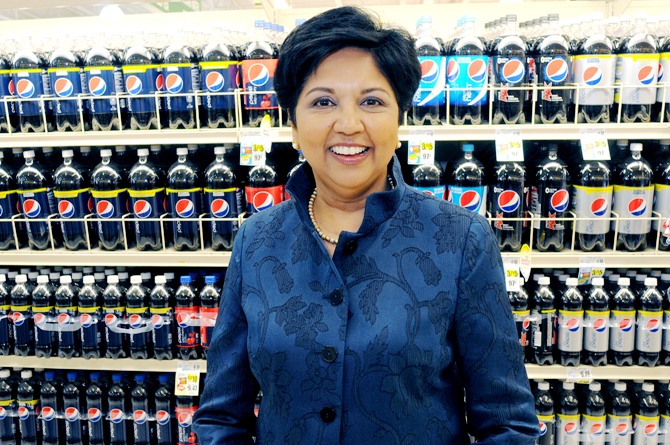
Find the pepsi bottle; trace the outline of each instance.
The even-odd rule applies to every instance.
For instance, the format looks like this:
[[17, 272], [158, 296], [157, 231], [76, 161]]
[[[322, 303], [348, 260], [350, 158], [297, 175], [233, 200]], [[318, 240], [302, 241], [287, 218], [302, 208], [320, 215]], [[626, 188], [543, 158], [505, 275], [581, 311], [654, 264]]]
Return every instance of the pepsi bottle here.
[[190, 275], [180, 276], [180, 285], [177, 289], [175, 295], [175, 316], [177, 323], [177, 350], [178, 358], [182, 360], [191, 360], [200, 358], [200, 348], [201, 344], [200, 333], [200, 328], [193, 322], [199, 318], [200, 302], [196, 289], [191, 285], [192, 279]]
[[[54, 195], [56, 199], [64, 245], [68, 250], [77, 250], [88, 247], [90, 241], [87, 230], [87, 223], [83, 220], [90, 212], [92, 208], [92, 199], [90, 194], [89, 179], [80, 165], [73, 161], [73, 150], [62, 150], [63, 162], [54, 173]], [[68, 222], [69, 219], [81, 219], [81, 221]]]
[[235, 99], [234, 92], [239, 86], [239, 79], [238, 64], [234, 50], [228, 45], [217, 42], [210, 42], [202, 48], [202, 55], [199, 63], [202, 86], [204, 91], [200, 127], [219, 128], [232, 128], [236, 126], [235, 109]]
[[130, 328], [136, 331], [130, 334], [130, 357], [134, 359], [148, 359], [151, 355], [151, 334], [147, 327], [150, 321], [149, 302], [149, 295], [150, 291], [143, 285], [141, 276], [137, 275], [133, 275], [130, 280], [131, 284], [126, 293], [126, 315]]
[[[636, 143], [630, 145], [631, 156], [623, 162], [615, 177], [613, 210], [618, 216], [618, 236], [616, 240], [616, 249], [631, 252], [645, 250], [647, 246], [647, 236], [651, 228], [651, 223], [653, 196], [653, 187], [652, 183], [653, 171], [648, 162], [641, 156], [642, 144]], [[612, 221], [612, 230], [617, 230], [617, 221]]]
[[14, 132], [18, 131], [18, 118], [16, 106], [16, 102], [10, 101], [5, 99], [13, 99], [16, 94], [15, 87], [11, 71], [11, 62], [4, 56], [0, 56], [0, 132]]
[[85, 91], [83, 68], [84, 62], [80, 55], [66, 48], [59, 48], [50, 53], [48, 73], [52, 91], [56, 98], [52, 102], [56, 127], [57, 131], [81, 131], [87, 127], [86, 111], [81, 96]]
[[9, 355], [12, 351], [13, 334], [11, 325], [10, 324], [10, 319], [12, 318], [10, 310], [11, 310], [10, 288], [7, 282], [7, 278], [5, 274], [0, 274], [0, 356]]
[[606, 425], [607, 420], [605, 402], [601, 389], [601, 384], [597, 382], [593, 382], [588, 385], [588, 390], [583, 399], [581, 411], [583, 412], [581, 424], [581, 430], [583, 438], [581, 443], [597, 445], [605, 445]]
[[15, 388], [11, 383], [10, 370], [3, 368], [0, 372], [0, 443], [7, 445], [18, 443], [17, 431], [18, 429], [17, 423], [19, 418], [13, 416], [16, 411]]
[[23, 167], [17, 172], [16, 179], [19, 196], [19, 200], [23, 214], [27, 220], [26, 227], [28, 234], [28, 244], [33, 249], [44, 250], [51, 246], [50, 229], [50, 224], [46, 219], [50, 215], [56, 213], [55, 199], [53, 193], [51, 176], [46, 174], [41, 165], [35, 161], [35, 153], [31, 150], [22, 152], [26, 162]]
[[276, 54], [270, 43], [259, 34], [254, 36], [250, 42], [246, 44], [243, 50], [244, 58], [241, 63], [241, 69], [244, 94], [244, 110], [246, 114], [246, 124], [251, 127], [259, 127], [265, 115], [269, 115], [272, 127], [277, 124], [278, 116], [278, 104], [274, 88], [274, 75], [277, 64]]
[[154, 397], [155, 403], [156, 431], [156, 441], [157, 445], [173, 445], [176, 434], [173, 416], [174, 402], [173, 391], [168, 383], [170, 378], [168, 374], [160, 374], [158, 378], [159, 382], [158, 388], [156, 388]]
[[[659, 289], [663, 298], [664, 320], [664, 326], [670, 326], [670, 273], [665, 274], [661, 274]], [[670, 365], [670, 331], [663, 329], [663, 344], [661, 354], [661, 364], [666, 365]]]
[[43, 445], [60, 445], [60, 437], [64, 437], [65, 430], [63, 420], [59, 417], [63, 411], [61, 403], [62, 399], [62, 395], [60, 392], [58, 383], [56, 383], [54, 371], [45, 371], [45, 382], [41, 385], [39, 401], [40, 403], [40, 414], [41, 428], [43, 433], [42, 442]]
[[604, 289], [604, 278], [592, 278], [592, 287], [586, 296], [584, 303], [585, 314], [584, 321], [584, 341], [583, 358], [582, 363], [594, 366], [602, 366], [607, 364], [607, 352], [609, 348], [609, 322], [610, 318], [609, 301], [609, 296]]
[[15, 236], [14, 226], [10, 219], [17, 214], [18, 206], [17, 187], [13, 170], [10, 166], [3, 162], [4, 153], [0, 151], [0, 221], [5, 221], [0, 223], [0, 250], [9, 250], [17, 247]]
[[102, 445], [109, 442], [104, 423], [103, 413], [107, 413], [106, 406], [107, 400], [103, 384], [100, 380], [100, 372], [91, 372], [89, 376], [90, 382], [88, 386], [85, 390], [85, 394], [88, 435], [89, 445]]
[[[41, 54], [30, 50], [19, 50], [14, 54], [11, 71], [15, 93], [19, 100], [17, 103], [19, 126], [21, 132], [35, 132], [40, 133], [53, 130], [52, 102], [41, 100], [42, 96], [52, 94], [50, 86], [49, 76], [47, 71], [48, 63]], [[20, 99], [33, 99], [29, 101]], [[46, 116], [46, 121], [42, 118]]]
[[35, 357], [49, 357], [56, 354], [57, 339], [56, 332], [48, 328], [54, 326], [55, 312], [54, 288], [50, 281], [49, 276], [44, 275], [40, 275], [37, 280], [37, 285], [32, 292], [32, 309], [34, 325]]
[[526, 60], [527, 45], [525, 39], [518, 34], [517, 27], [517, 19], [516, 15], [511, 14], [507, 16], [506, 27], [501, 34], [492, 44], [491, 78], [490, 82], [493, 87], [493, 124], [523, 124], [527, 120], [524, 112], [526, 92], [522, 86], [526, 78], [527, 65]]
[[[130, 203], [135, 221], [136, 246], [138, 250], [158, 250], [163, 248], [161, 223], [158, 219], [164, 210], [164, 188], [165, 180], [163, 172], [155, 166], [153, 162], [148, 160], [149, 150], [145, 149], [138, 149], [138, 161], [131, 169], [129, 173], [129, 187]], [[151, 221], [143, 221], [147, 219], [154, 219]]]
[[654, 383], [644, 382], [642, 386], [641, 390], [634, 399], [633, 406], [635, 432], [633, 445], [654, 445], [658, 444], [659, 415], [659, 407], [658, 400], [654, 392]]
[[409, 123], [415, 125], [439, 125], [445, 114], [445, 107], [446, 63], [441, 44], [432, 32], [432, 17], [425, 16], [420, 19], [419, 29], [419, 35], [415, 42], [415, 46], [421, 68], [421, 78], [418, 89], [415, 93], [408, 115]]
[[152, 339], [154, 350], [154, 358], [161, 360], [169, 360], [174, 358], [173, 328], [174, 312], [174, 293], [166, 284], [167, 281], [165, 275], [159, 275], [155, 277], [155, 286], [149, 294], [151, 319], [153, 327], [152, 334]]
[[670, 74], [666, 75], [665, 73], [670, 73], [670, 39], [666, 38], [664, 42], [659, 42], [660, 60], [658, 71], [658, 78], [657, 95], [654, 115], [658, 122], [670, 122]]
[[578, 445], [580, 441], [579, 433], [581, 418], [579, 410], [579, 403], [574, 388], [574, 383], [570, 382], [563, 382], [562, 386], [562, 390], [559, 394], [559, 399], [556, 408], [556, 443], [566, 445]]
[[524, 205], [526, 190], [525, 182], [526, 172], [523, 164], [518, 162], [501, 162], [494, 165], [494, 182], [491, 188], [490, 212], [493, 219], [492, 227], [500, 249], [517, 252], [521, 249], [523, 236], [525, 210]]
[[573, 61], [573, 82], [579, 87], [575, 93], [577, 96], [576, 100], [578, 104], [577, 113], [577, 123], [609, 123], [612, 119], [610, 112], [614, 99], [614, 90], [616, 58], [612, 41], [600, 26], [596, 25], [595, 32], [579, 42]]
[[147, 389], [145, 385], [145, 375], [141, 373], [135, 374], [135, 385], [131, 392], [131, 406], [133, 414], [133, 437], [135, 445], [150, 445], [152, 438], [151, 430], [149, 420], [149, 414], [152, 410], [149, 403], [149, 397]]
[[[97, 219], [97, 228], [100, 247], [104, 250], [114, 250], [123, 248], [125, 243], [123, 221], [120, 220], [126, 212], [128, 203], [127, 180], [121, 169], [112, 159], [112, 151], [108, 149], [100, 150], [101, 161], [94, 169], [91, 174], [91, 191], [94, 209]], [[114, 221], [108, 221], [111, 219], [119, 219]]]
[[87, 435], [86, 423], [82, 421], [82, 410], [85, 405], [85, 394], [77, 380], [78, 376], [76, 371], [67, 372], [67, 382], [63, 388], [63, 398], [65, 422], [65, 435], [66, 443], [81, 443]]
[[649, 234], [652, 239], [652, 245], [656, 246], [656, 237], [658, 233], [659, 238], [658, 249], [666, 252], [670, 250], [670, 158], [667, 159], [656, 166], [654, 177], [655, 188], [653, 212], [660, 214], [661, 221], [654, 219], [652, 223], [653, 231]]
[[567, 112], [570, 90], [566, 89], [558, 89], [554, 87], [566, 87], [571, 81], [570, 76], [571, 70], [569, 58], [570, 45], [557, 26], [558, 14], [549, 14], [549, 26], [542, 37], [538, 39], [537, 46], [534, 51], [536, 55], [535, 64], [539, 90], [537, 96], [537, 105], [541, 122], [546, 124], [567, 123]]
[[78, 297], [78, 307], [79, 319], [81, 326], [80, 336], [81, 346], [81, 356], [87, 359], [104, 357], [103, 339], [102, 330], [103, 325], [102, 316], [102, 291], [95, 282], [94, 276], [88, 275], [83, 278], [83, 286], [79, 292]]
[[124, 93], [124, 82], [120, 58], [117, 52], [100, 46], [92, 46], [86, 54], [84, 64], [85, 84], [90, 96], [87, 106], [90, 117], [91, 130], [100, 131], [120, 130], [125, 127], [127, 116], [126, 99], [118, 96]]
[[540, 445], [554, 445], [555, 441], [555, 422], [554, 401], [550, 389], [550, 385], [548, 382], [540, 381], [537, 385], [537, 389], [535, 392], [535, 404], [536, 414], [539, 420], [540, 432], [540, 436], [536, 439], [535, 444]]
[[473, 156], [474, 146], [471, 144], [463, 144], [462, 149], [463, 153], [463, 157], [457, 160], [449, 177], [448, 186], [448, 201], [452, 202], [466, 209], [484, 216], [486, 215], [487, 188], [484, 184], [485, 174], [483, 164]]
[[192, 424], [194, 415], [198, 407], [194, 397], [190, 396], [176, 396], [176, 403], [177, 433], [177, 443], [180, 445], [193, 444], [197, 444], [198, 440]]
[[425, 194], [434, 196], [440, 199], [444, 199], [446, 188], [442, 180], [443, 176], [443, 172], [439, 165], [435, 163], [430, 164], [424, 164], [418, 165], [413, 168], [411, 173], [410, 184], [419, 191]]
[[127, 425], [127, 418], [130, 409], [127, 391], [122, 381], [123, 377], [121, 373], [112, 373], [112, 384], [108, 391], [107, 396], [108, 404], [109, 408], [108, 421], [110, 436], [110, 445], [125, 445], [130, 443]]
[[55, 310], [58, 322], [58, 356], [64, 358], [71, 358], [79, 355], [81, 348], [81, 338], [79, 332], [75, 332], [75, 324], [77, 316], [77, 312], [79, 288], [74, 284], [71, 276], [67, 275], [60, 276], [60, 286], [56, 289], [55, 296]]
[[549, 365], [554, 363], [554, 351], [556, 343], [557, 319], [554, 293], [550, 286], [550, 278], [542, 275], [537, 282], [537, 287], [534, 292], [533, 299], [533, 305], [531, 318], [532, 322], [531, 327], [531, 341], [530, 346], [532, 362], [541, 365]]
[[25, 274], [16, 275], [15, 284], [10, 293], [14, 346], [14, 355], [21, 356], [34, 355], [34, 322], [32, 312], [31, 301], [33, 286], [29, 283]]
[[657, 288], [657, 279], [649, 277], [644, 280], [645, 289], [641, 293], [637, 301], [636, 340], [636, 346], [637, 364], [641, 366], [656, 366], [658, 363], [662, 344], [663, 302], [663, 298]]
[[580, 167], [577, 180], [577, 184], [573, 185], [573, 205], [577, 219], [575, 223], [575, 229], [578, 247], [583, 251], [603, 251], [606, 246], [606, 236], [609, 231], [609, 219], [611, 215], [612, 196], [613, 188], [610, 182], [611, 177], [608, 164], [603, 161], [585, 161]]
[[251, 169], [248, 174], [247, 183], [245, 187], [245, 193], [247, 205], [247, 216], [254, 214], [267, 209], [282, 202], [284, 195], [284, 185], [279, 183], [279, 178], [276, 169], [267, 162], [256, 166]]
[[632, 440], [633, 430], [631, 418], [631, 400], [626, 390], [626, 382], [615, 382], [614, 387], [606, 401], [607, 419], [607, 428], [610, 433], [610, 440], [607, 442], [614, 445], [630, 445]]
[[[125, 83], [125, 90], [128, 95], [128, 105], [129, 125], [132, 130], [145, 130], [157, 128], [161, 125], [159, 115], [162, 111], [161, 99], [155, 94], [164, 91], [164, 79], [160, 64], [160, 59], [157, 53], [141, 44], [137, 44], [129, 47], [124, 53], [122, 69]], [[148, 94], [149, 97], [140, 97]]]
[[41, 439], [41, 424], [37, 422], [39, 394], [39, 388], [40, 384], [33, 376], [32, 370], [23, 370], [20, 375], [20, 379], [17, 390], [17, 396], [18, 408], [17, 410], [20, 435], [22, 445], [36, 445]]
[[196, 167], [188, 158], [188, 148], [177, 148], [178, 159], [168, 170], [167, 180], [168, 184], [166, 191], [168, 197], [171, 216], [176, 219], [172, 221], [173, 247], [179, 251], [185, 250], [192, 251], [200, 249], [200, 224], [198, 219], [200, 215], [202, 190], [201, 177]]
[[216, 285], [216, 277], [212, 275], [205, 276], [205, 285], [200, 293], [200, 303], [199, 314], [201, 326], [200, 327], [200, 334], [201, 344], [203, 351], [203, 356], [206, 358], [208, 350], [211, 344], [214, 327], [216, 323], [221, 295], [221, 291]]
[[583, 303], [584, 299], [581, 293], [577, 287], [578, 281], [576, 278], [568, 278], [566, 281], [567, 289], [558, 301], [558, 339], [557, 343], [560, 359], [560, 364], [564, 366], [575, 366], [579, 365], [583, 342], [584, 328], [583, 330], [584, 319]]
[[548, 156], [541, 162], [536, 173], [535, 182], [531, 190], [532, 210], [535, 216], [533, 223], [535, 231], [535, 247], [540, 251], [554, 250], [559, 251], [563, 250], [564, 246], [565, 222], [561, 220], [568, 212], [570, 196], [568, 190], [568, 173], [564, 163], [557, 157], [557, 146], [551, 146], [548, 151]]
[[[204, 209], [207, 216], [213, 219], [210, 223], [211, 246], [213, 250], [232, 250], [232, 246], [239, 227], [239, 222], [238, 218], [243, 209], [242, 204], [242, 192], [233, 168], [225, 160], [226, 147], [214, 147], [215, 159], [206, 169], [204, 175], [204, 181], [205, 185], [204, 192], [205, 205]], [[227, 220], [218, 220], [223, 218]]]
[[162, 67], [164, 71], [166, 95], [164, 97], [168, 123], [169, 128], [174, 129], [184, 128], [186, 129], [195, 128], [196, 124], [195, 115], [195, 110], [199, 105], [200, 99], [195, 97], [194, 91], [200, 90], [200, 74], [198, 68], [198, 58], [196, 53], [193, 49], [183, 45], [171, 44], [163, 51], [163, 63]]
[[103, 304], [103, 312], [105, 323], [105, 332], [106, 358], [124, 358], [128, 357], [129, 339], [128, 334], [113, 331], [113, 327], [121, 323], [125, 322], [126, 298], [126, 289], [119, 284], [119, 277], [115, 275], [111, 275], [107, 277], [107, 286], [102, 294]]

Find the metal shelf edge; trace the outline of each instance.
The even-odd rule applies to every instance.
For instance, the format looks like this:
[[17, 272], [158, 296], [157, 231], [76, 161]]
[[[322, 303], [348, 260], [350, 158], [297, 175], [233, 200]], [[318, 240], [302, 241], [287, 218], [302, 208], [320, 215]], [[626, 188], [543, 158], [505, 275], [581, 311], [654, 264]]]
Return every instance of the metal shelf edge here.
[[587, 366], [569, 367], [558, 365], [543, 366], [532, 364], [526, 364], [526, 368], [529, 379], [549, 379], [566, 380], [574, 370], [587, 368], [590, 372], [593, 380], [665, 380], [670, 379], [670, 367], [666, 366], [647, 367], [639, 366], [626, 366], [622, 367], [614, 366], [593, 367]]
[[[95, 359], [73, 358], [68, 359], [56, 357], [42, 358], [31, 356], [14, 356], [10, 355], [0, 357], [0, 367], [12, 367], [40, 369], [97, 370], [151, 372], [175, 372], [182, 361], [178, 360], [159, 360], [151, 359], [143, 360], [126, 358], [124, 359], [115, 359], [105, 358]], [[207, 367], [206, 360], [196, 360], [200, 365], [200, 372], [205, 374]]]

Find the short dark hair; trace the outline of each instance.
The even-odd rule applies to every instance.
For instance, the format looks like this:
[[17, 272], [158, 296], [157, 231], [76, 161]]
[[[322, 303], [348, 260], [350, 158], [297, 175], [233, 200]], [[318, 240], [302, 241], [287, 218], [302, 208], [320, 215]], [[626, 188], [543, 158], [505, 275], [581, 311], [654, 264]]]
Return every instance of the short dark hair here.
[[399, 122], [402, 122], [403, 114], [409, 109], [413, 97], [419, 85], [421, 70], [412, 36], [403, 28], [386, 28], [371, 14], [358, 7], [347, 6], [329, 10], [314, 17], [295, 28], [284, 41], [279, 52], [278, 62], [274, 79], [274, 85], [278, 101], [281, 107], [289, 110], [290, 118], [295, 124], [295, 110], [298, 98], [307, 80], [325, 58], [341, 49], [353, 47], [363, 49], [371, 54], [379, 70], [389, 82], [395, 94], [399, 108]]

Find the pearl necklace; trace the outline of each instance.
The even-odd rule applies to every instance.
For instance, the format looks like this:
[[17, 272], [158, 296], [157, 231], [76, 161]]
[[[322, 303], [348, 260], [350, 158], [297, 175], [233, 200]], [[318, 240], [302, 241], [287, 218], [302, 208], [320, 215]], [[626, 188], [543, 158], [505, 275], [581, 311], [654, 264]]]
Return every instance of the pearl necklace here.
[[[310, 197], [308, 204], [308, 213], [311, 221], [317, 233], [321, 239], [331, 244], [336, 245], [338, 244], [338, 239], [327, 235], [321, 229], [315, 218], [314, 213], [314, 205], [317, 195], [317, 188], [315, 187]], [[390, 174], [387, 178], [392, 191], [396, 188], [393, 180]]]

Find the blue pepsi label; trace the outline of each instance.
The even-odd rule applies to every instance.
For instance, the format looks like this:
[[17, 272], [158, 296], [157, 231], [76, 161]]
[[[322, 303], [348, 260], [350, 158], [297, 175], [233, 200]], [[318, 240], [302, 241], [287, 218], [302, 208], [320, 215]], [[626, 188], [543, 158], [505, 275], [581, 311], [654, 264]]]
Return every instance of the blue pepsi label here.
[[455, 105], [474, 106], [486, 104], [487, 100], [488, 66], [489, 61], [487, 56], [451, 56], [447, 58], [447, 73], [448, 85], [450, 89], [450, 104]]
[[[134, 329], [144, 328], [150, 320], [148, 316], [148, 308], [144, 307], [136, 308], [131, 308], [127, 307], [126, 310], [129, 328]], [[129, 335], [131, 348], [140, 349], [146, 347], [150, 339], [150, 334], [147, 332], [140, 332], [138, 333], [133, 333]]]
[[205, 204], [205, 212], [210, 216], [214, 218], [237, 218], [241, 211], [241, 198], [242, 200], [241, 190], [237, 188], [223, 189], [212, 189], [204, 188]]
[[419, 88], [413, 98], [412, 106], [433, 106], [445, 104], [446, 66], [446, 58], [441, 56], [420, 56], [419, 60], [421, 67], [421, 78]]
[[[224, 62], [201, 62], [200, 64], [202, 89], [207, 93], [214, 93], [212, 94], [206, 94], [204, 100], [206, 109], [233, 109], [235, 105], [234, 91], [239, 87], [238, 83], [239, 75], [239, 62], [231, 61]], [[230, 94], [221, 94], [223, 93], [232, 93]]]
[[16, 214], [17, 210], [17, 190], [13, 190], [9, 191], [0, 192], [0, 219], [10, 219]]
[[193, 90], [200, 90], [199, 79], [199, 73], [197, 65], [193, 64], [184, 63], [180, 64], [166, 64], [162, 65], [163, 72], [165, 77], [165, 89], [167, 93], [165, 97], [167, 111], [180, 111], [193, 110], [195, 101], [193, 95], [185, 96], [172, 96], [172, 95], [193, 93]]
[[244, 103], [246, 109], [278, 109], [278, 104], [276, 96], [274, 92], [274, 76], [278, 59], [254, 59], [241, 62], [244, 92], [249, 93], [244, 95]]
[[446, 186], [442, 185], [438, 186], [432, 187], [420, 187], [414, 186], [415, 189], [422, 193], [440, 198], [440, 199], [444, 199], [445, 196]]
[[134, 217], [140, 220], [150, 218], [159, 218], [164, 211], [164, 206], [165, 202], [164, 197], [164, 188], [145, 191], [129, 191], [131, 207]]
[[81, 337], [82, 347], [97, 349], [100, 340], [99, 321], [100, 321], [101, 311], [99, 307], [79, 307], [79, 317], [82, 328], [81, 329]]
[[150, 308], [151, 320], [153, 327], [152, 336], [152, 340], [155, 348], [163, 350], [171, 348], [172, 344], [172, 327], [171, 325], [174, 314], [172, 308]]
[[[117, 93], [124, 93], [123, 75], [120, 67], [106, 66], [100, 67], [88, 67], [84, 68], [86, 86], [91, 97], [89, 100], [89, 108], [91, 112], [95, 114], [108, 113], [114, 113], [118, 110], [116, 97], [105, 97], [108, 96], [113, 96]], [[124, 107], [124, 103], [121, 99], [121, 106]]]
[[[16, 96], [20, 99], [36, 99], [45, 94], [46, 90], [44, 84], [45, 77], [42, 69], [32, 69], [28, 70], [11, 70], [12, 74], [14, 87]], [[38, 101], [18, 101], [19, 114], [22, 116], [40, 116], [42, 113], [42, 102]]]
[[472, 187], [450, 186], [448, 188], [448, 200], [468, 210], [478, 213], [484, 217], [486, 214], [487, 190], [485, 186]]
[[196, 188], [185, 190], [176, 190], [167, 188], [166, 191], [169, 198], [169, 212], [176, 218], [198, 218], [201, 208], [200, 199], [202, 190], [200, 188]]
[[90, 193], [90, 188], [71, 191], [54, 191], [54, 195], [57, 200], [57, 206], [59, 217], [65, 220], [73, 218], [83, 218], [93, 210], [93, 202]]
[[15, 92], [11, 72], [10, 70], [0, 70], [0, 98], [9, 97], [13, 97]]
[[81, 78], [83, 71], [81, 68], [50, 68], [48, 71], [53, 93], [56, 98], [54, 102], [54, 110], [57, 115], [67, 115], [78, 114], [81, 109], [81, 102], [77, 96], [82, 94]]
[[103, 307], [102, 310], [104, 315], [105, 327], [105, 337], [108, 350], [111, 348], [114, 349], [119, 349], [123, 347], [123, 334], [112, 331], [108, 325], [112, 325], [118, 322], [123, 321], [125, 309], [124, 307], [116, 307], [112, 308], [108, 307]]
[[50, 215], [53, 198], [52, 199], [53, 193], [50, 189], [45, 188], [28, 191], [19, 191], [19, 198], [23, 214], [27, 219], [46, 218]]
[[128, 197], [127, 194], [127, 189], [117, 189], [119, 190], [107, 191], [97, 191], [93, 190], [91, 193], [93, 198], [93, 209], [97, 217], [103, 219], [120, 218], [125, 214]]
[[0, 305], [0, 347], [5, 348], [9, 346], [10, 342], [10, 334], [9, 317], [11, 316], [10, 311], [11, 305]]
[[33, 331], [33, 320], [32, 307], [28, 305], [22, 306], [11, 305], [11, 317], [14, 337], [15, 347], [28, 347], [34, 342]]
[[497, 57], [493, 57], [493, 71], [495, 83], [510, 86], [520, 86], [526, 79], [526, 64], [524, 59], [518, 58], [510, 58], [495, 56]]
[[131, 113], [152, 113], [156, 111], [156, 102], [160, 108], [160, 100], [156, 101], [155, 97], [135, 97], [141, 95], [151, 95], [164, 90], [164, 78], [160, 65], [126, 65], [121, 68], [125, 77], [125, 88], [129, 97], [128, 104], [128, 108]]

